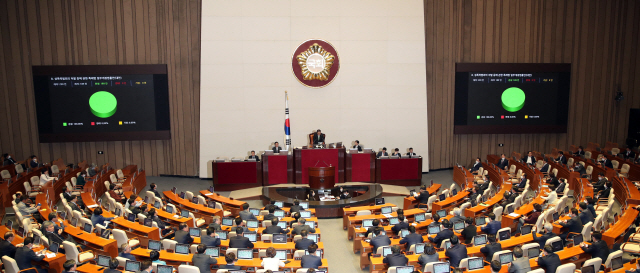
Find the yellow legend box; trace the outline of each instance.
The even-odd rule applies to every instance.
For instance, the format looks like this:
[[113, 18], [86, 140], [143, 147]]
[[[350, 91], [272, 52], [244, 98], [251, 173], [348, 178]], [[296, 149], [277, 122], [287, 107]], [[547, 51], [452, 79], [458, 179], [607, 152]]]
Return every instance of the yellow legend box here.
[[122, 125], [124, 123], [121, 121], [119, 121], [119, 125]]
[[528, 119], [528, 115], [525, 115], [525, 119]]

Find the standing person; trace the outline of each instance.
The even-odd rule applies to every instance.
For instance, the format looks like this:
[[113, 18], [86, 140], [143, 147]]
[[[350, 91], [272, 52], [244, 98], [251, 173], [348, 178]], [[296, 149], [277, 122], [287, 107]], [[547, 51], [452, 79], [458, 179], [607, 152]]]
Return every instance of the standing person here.
[[474, 218], [468, 217], [466, 217], [465, 222], [466, 227], [464, 229], [461, 233], [462, 236], [465, 240], [465, 244], [471, 244], [471, 243], [473, 239], [477, 234], [477, 227], [476, 227]]

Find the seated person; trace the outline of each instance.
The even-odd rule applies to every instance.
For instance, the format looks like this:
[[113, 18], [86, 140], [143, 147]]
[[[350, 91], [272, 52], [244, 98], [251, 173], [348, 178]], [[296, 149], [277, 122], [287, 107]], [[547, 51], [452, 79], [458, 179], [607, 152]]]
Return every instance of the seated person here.
[[301, 206], [300, 205], [300, 201], [297, 199], [295, 199], [292, 206], [290, 208], [290, 213], [293, 213], [302, 211], [306, 210]]
[[587, 223], [590, 222], [594, 222], [595, 220], [595, 218], [590, 211], [586, 202], [580, 202], [579, 205], [581, 211], [580, 212], [579, 216], [583, 226]]
[[175, 232], [175, 236], [174, 240], [179, 244], [192, 244], [194, 240], [194, 238], [190, 235], [189, 230], [189, 226], [185, 223], [180, 223], [178, 230]]
[[324, 144], [325, 144], [325, 135], [321, 133], [321, 131], [319, 128], [314, 135], [313, 138], [313, 145]]
[[149, 255], [151, 262], [154, 264], [166, 265], [166, 262], [161, 260], [160, 259], [160, 255], [158, 251], [154, 250], [152, 250]]
[[592, 235], [593, 240], [592, 244], [588, 245], [583, 242], [579, 245], [585, 253], [591, 254], [591, 258], [600, 258], [606, 261], [611, 251], [610, 250], [606, 242], [602, 240], [602, 233], [595, 231]]
[[546, 200], [546, 206], [555, 206], [559, 201], [556, 190], [556, 187], [552, 185], [550, 186], [549, 187], [550, 191], [548, 195], [549, 196], [541, 196], [542, 199]]
[[[244, 232], [248, 232], [251, 230], [246, 226], [246, 222], [243, 221], [240, 217], [236, 217], [234, 220], [237, 227], [242, 227]], [[277, 217], [276, 218], [277, 220]]]
[[212, 221], [209, 225], [210, 228], [212, 228], [217, 231], [222, 230], [221, 223], [221, 217], [217, 215], [215, 216], [213, 216]]
[[300, 218], [301, 218], [301, 214], [298, 212], [294, 213], [292, 213], [292, 217], [295, 219], [293, 220], [289, 223], [289, 227], [292, 228], [294, 223], [298, 223]]
[[357, 140], [356, 139], [354, 143], [356, 144], [351, 148], [355, 149], [359, 150], [357, 151], [360, 152], [362, 151], [362, 146], [359, 145], [359, 141]]
[[[162, 219], [160, 219], [155, 208], [151, 208], [148, 212], [147, 214], [147, 218], [151, 219], [152, 221], [156, 223], [156, 224], [161, 231], [162, 235], [164, 236], [172, 231], [173, 231], [172, 227], [164, 222]], [[216, 216], [214, 216], [214, 223], [210, 224], [211, 225], [215, 223], [215, 218]], [[219, 221], [219, 216], [217, 216]]]
[[255, 154], [257, 153], [253, 150], [252, 149], [251, 154], [248, 158], [248, 160], [253, 159], [255, 159], [256, 162], [259, 162], [260, 160], [260, 158]]
[[125, 243], [120, 246], [120, 252], [117, 256], [122, 257], [133, 261], [137, 261], [134, 255], [131, 254], [131, 248], [128, 243]]
[[43, 186], [47, 183], [51, 181], [53, 181], [57, 179], [56, 177], [52, 177], [50, 176], [50, 172], [48, 168], [44, 168], [41, 175], [40, 176], [40, 185]]
[[524, 216], [519, 219], [518, 224], [516, 231], [516, 232], [520, 232], [522, 226], [526, 224], [527, 225], [534, 225], [536, 224], [538, 219], [541, 214], [542, 210], [542, 206], [540, 204], [534, 203], [532, 213], [527, 216]]
[[401, 248], [397, 245], [395, 245], [391, 247], [391, 251], [392, 253], [387, 255], [383, 260], [383, 263], [388, 265], [389, 267], [400, 266], [405, 266], [407, 265], [409, 261], [407, 257], [403, 254], [401, 252]]
[[263, 220], [264, 221], [269, 221], [276, 217], [276, 219], [278, 218], [274, 215], [276, 208], [275, 206], [269, 206], [268, 209], [269, 214], [264, 215]]
[[[207, 247], [205, 244], [199, 244], [196, 249], [196, 253], [193, 255], [192, 260], [193, 265], [198, 268], [200, 272], [211, 272], [211, 266], [217, 264], [217, 259], [213, 258], [210, 256], [205, 254]], [[229, 253], [232, 254], [234, 253]], [[226, 261], [226, 256], [225, 259]]]
[[401, 157], [401, 153], [400, 153], [398, 148], [395, 148], [393, 154], [392, 152], [392, 156], [394, 156]]
[[220, 265], [219, 267], [220, 269], [235, 270], [241, 270], [241, 267], [239, 266], [234, 265], [235, 261], [236, 261], [236, 257], [235, 253], [231, 252], [227, 252], [229, 253], [226, 253], [225, 258], [226, 265]]
[[490, 264], [491, 273], [499, 273], [502, 267], [502, 265], [499, 260], [496, 260], [489, 262]]
[[80, 175], [76, 179], [76, 186], [80, 186], [82, 189], [86, 183], [86, 182], [85, 178], [87, 174], [86, 171], [82, 171]]
[[535, 156], [534, 157], [531, 151], [529, 151], [528, 150], [527, 155], [522, 161], [525, 163], [529, 165], [533, 165], [537, 163]]
[[221, 242], [222, 241], [218, 238], [214, 228], [210, 227], [206, 229], [206, 235], [208, 236], [201, 236], [201, 244], [203, 244], [207, 247], [216, 247], [220, 246]]
[[274, 247], [270, 247], [266, 249], [266, 255], [267, 256], [262, 259], [261, 266], [266, 270], [278, 271], [280, 268], [285, 266], [285, 263], [278, 258], [274, 257], [276, 256], [276, 250]]
[[405, 154], [409, 157], [410, 158], [417, 156], [417, 154], [413, 152], [413, 148], [410, 147], [409, 150], [409, 152]]
[[289, 230], [287, 228], [286, 230], [281, 228], [278, 224], [279, 220], [276, 218], [275, 218], [271, 220], [271, 225], [265, 228], [262, 233], [265, 234], [285, 234], [289, 233]]
[[296, 241], [295, 244], [295, 248], [298, 250], [307, 250], [310, 245], [314, 243], [314, 241], [310, 239], [307, 238], [309, 233], [305, 230], [303, 230], [300, 235], [301, 235], [302, 238]]
[[477, 158], [476, 159], [476, 160], [474, 164], [470, 170], [473, 173], [477, 173], [480, 167], [482, 167], [481, 160], [479, 157]]
[[573, 154], [577, 156], [581, 156], [585, 155], [585, 153], [582, 146], [579, 146], [577, 150], [577, 151]]
[[119, 273], [122, 272], [116, 269], [119, 267], [119, 261], [115, 258], [111, 258], [109, 261], [109, 267], [105, 269], [104, 268], [104, 273]]
[[400, 240], [399, 244], [405, 244], [405, 248], [406, 250], [410, 249], [411, 245], [414, 245], [418, 243], [424, 243], [422, 235], [416, 233], [416, 227], [412, 225], [407, 228], [410, 233]]
[[450, 223], [454, 224], [457, 222], [464, 221], [465, 219], [465, 218], [461, 216], [461, 212], [460, 208], [457, 207], [452, 210], [453, 217], [450, 220], [449, 219]]
[[452, 227], [450, 222], [446, 219], [445, 218], [442, 222], [443, 230], [437, 233], [438, 234], [434, 237], [429, 237], [428, 240], [433, 243], [434, 243], [436, 247], [440, 246], [442, 241], [446, 239], [448, 239], [454, 235], [454, 233], [451, 229]]
[[455, 235], [450, 236], [451, 247], [445, 251], [445, 256], [448, 257], [451, 266], [454, 267], [459, 267], [461, 259], [468, 258], [468, 255], [466, 246], [459, 244], [459, 240], [457, 236]]
[[35, 268], [37, 272], [49, 272], [43, 268], [39, 265], [31, 263], [33, 262], [39, 262], [43, 260], [46, 256], [44, 255], [44, 251], [39, 251], [37, 255], [32, 249], [34, 240], [33, 237], [28, 237], [24, 239], [22, 247], [17, 248], [15, 256], [15, 261], [20, 271], [31, 268]]
[[399, 223], [393, 226], [392, 229], [391, 229], [394, 234], [394, 235], [398, 235], [402, 229], [408, 229], [409, 225], [408, 223], [404, 221], [405, 219], [404, 215], [398, 215], [398, 217]]
[[507, 205], [514, 203], [519, 194], [518, 193], [514, 187], [513, 187], [509, 190], [511, 191], [505, 191], [503, 195], [503, 200], [501, 204], [501, 205], [505, 210]]
[[316, 255], [316, 250], [318, 249], [318, 245], [314, 243], [308, 247], [308, 249], [309, 255], [306, 255], [302, 256], [301, 260], [301, 264], [302, 268], [311, 268], [318, 269], [321, 265], [322, 267], [322, 261], [321, 257], [317, 256]]
[[471, 244], [473, 239], [477, 234], [477, 228], [475, 224], [475, 219], [470, 217], [466, 217], [465, 222], [465, 227], [461, 234], [465, 241], [465, 244]]
[[[426, 264], [439, 261], [439, 255], [434, 246], [430, 242], [426, 242], [424, 251], [418, 258], [418, 263], [423, 267], [427, 265]], [[427, 272], [426, 267], [423, 271], [423, 272]]]
[[531, 271], [529, 257], [523, 257], [524, 253], [521, 247], [520, 246], [516, 246], [513, 250], [513, 254], [514, 260], [509, 264], [508, 268], [508, 272], [511, 273], [526, 273]]
[[569, 233], [573, 233], [580, 234], [582, 230], [583, 225], [578, 215], [579, 215], [578, 210], [575, 208], [571, 208], [570, 213], [570, 217], [572, 217], [568, 220], [563, 220], [559, 221], [560, 225], [567, 229], [564, 233], [560, 234], [560, 238], [562, 238], [562, 240], [566, 242], [567, 236], [568, 238]]
[[338, 199], [342, 200], [347, 199], [352, 197], [349, 192], [348, 190], [344, 190], [341, 186], [339, 189], [340, 191], [340, 195], [339, 193]]
[[256, 216], [251, 213], [249, 209], [249, 204], [245, 203], [242, 204], [242, 209], [239, 213], [239, 217], [243, 220], [245, 221], [250, 220], [257, 220]]
[[502, 250], [502, 247], [500, 243], [496, 242], [496, 236], [491, 234], [487, 236], [488, 243], [483, 247], [479, 250], [485, 255], [485, 259], [488, 263], [492, 260], [494, 253], [495, 253]]
[[490, 219], [489, 223], [488, 223], [483, 227], [481, 229], [482, 232], [488, 234], [496, 235], [497, 231], [501, 228], [501, 222], [495, 220], [496, 217], [494, 213], [490, 213], [486, 216]]
[[370, 243], [373, 248], [372, 247], [373, 254], [377, 254], [377, 251], [379, 247], [383, 246], [387, 246], [391, 245], [391, 243], [390, 238], [386, 235], [381, 235], [382, 228], [378, 228], [374, 229], [373, 234], [376, 236], [370, 240]]
[[243, 236], [244, 231], [242, 227], [237, 227], [236, 230], [236, 236], [234, 237], [229, 238], [229, 247], [232, 248], [253, 248], [254, 244], [250, 241], [250, 239]]
[[636, 153], [632, 151], [631, 147], [628, 146], [623, 154], [623, 157], [627, 160], [631, 160], [635, 159]]
[[101, 207], [97, 207], [98, 208], [95, 208], [92, 217], [91, 215], [91, 220], [92, 224], [94, 227], [98, 224], [99, 224], [106, 227], [107, 226], [106, 222], [115, 219], [115, 217], [107, 218], [103, 216], [102, 215], [103, 211]]
[[43, 221], [41, 216], [39, 212], [40, 208], [40, 206], [35, 206], [34, 204], [28, 205], [26, 204], [27, 200], [29, 200], [28, 196], [26, 194], [20, 196], [17, 203], [17, 207], [19, 211], [24, 217], [32, 216], [39, 222], [37, 223], [42, 223]]
[[309, 233], [314, 233], [316, 232], [315, 228], [309, 227], [311, 226], [306, 225], [306, 219], [302, 218], [300, 218], [299, 221], [299, 225], [297, 226], [291, 231], [292, 235], [301, 235], [302, 233], [302, 231], [306, 231]]
[[365, 234], [365, 237], [368, 237], [370, 233], [371, 234], [372, 234], [374, 229], [381, 226], [380, 225], [381, 223], [379, 219], [375, 219], [372, 221], [372, 225], [374, 226], [368, 228]]
[[278, 153], [283, 149], [280, 147], [278, 142], [274, 142], [274, 147], [272, 149], [273, 152], [277, 154]]
[[501, 169], [507, 170], [509, 166], [509, 160], [507, 159], [505, 154], [501, 154], [501, 158], [496, 166]]
[[122, 197], [124, 196], [116, 192], [117, 186], [114, 184], [110, 184], [108, 192], [111, 198], [115, 199], [116, 202], [121, 203], [125, 202], [127, 200]]
[[556, 273], [556, 269], [561, 265], [561, 261], [559, 257], [554, 251], [553, 247], [550, 245], [544, 245], [543, 250], [542, 257], [536, 258], [537, 262], [540, 267], [540, 268], [544, 269], [546, 273]]
[[389, 156], [387, 152], [387, 150], [385, 146], [384, 148], [383, 146], [382, 151], [378, 152], [377, 157], [378, 158], [382, 157], [383, 156]]
[[38, 167], [38, 158], [34, 155], [33, 155], [29, 158], [31, 159], [29, 163], [30, 168], [33, 169], [34, 169]]
[[558, 235], [552, 232], [553, 230], [553, 225], [550, 223], [546, 223], [544, 226], [545, 233], [542, 236], [538, 237], [536, 232], [537, 228], [536, 226], [533, 226], [532, 231], [533, 238], [535, 242], [537, 242], [540, 246], [544, 246], [546, 244], [547, 240]]

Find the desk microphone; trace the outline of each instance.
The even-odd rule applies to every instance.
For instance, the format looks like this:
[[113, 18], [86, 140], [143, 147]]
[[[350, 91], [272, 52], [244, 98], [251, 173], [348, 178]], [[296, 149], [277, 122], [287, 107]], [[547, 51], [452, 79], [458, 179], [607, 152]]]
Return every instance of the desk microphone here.
[[329, 166], [324, 160], [323, 163], [327, 166]]
[[316, 167], [318, 164], [320, 160], [318, 160], [314, 167]]

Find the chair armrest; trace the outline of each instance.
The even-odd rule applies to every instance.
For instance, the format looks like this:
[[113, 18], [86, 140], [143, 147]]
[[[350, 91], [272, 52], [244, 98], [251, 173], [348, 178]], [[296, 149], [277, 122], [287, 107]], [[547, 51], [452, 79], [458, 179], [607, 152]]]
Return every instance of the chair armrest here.
[[34, 267], [30, 267], [32, 268], [29, 268], [18, 271], [18, 273], [28, 271], [33, 270], [37, 271], [35, 272], [38, 273], [37, 269]]
[[[83, 254], [87, 253], [91, 253], [92, 257], [95, 258], [95, 255], [92, 250], [88, 250], [84, 252], [80, 252], [78, 255], [78, 257]], [[92, 259], [89, 259], [85, 260], [78, 260], [80, 264], [81, 263], [85, 263], [83, 262], [94, 260]]]

